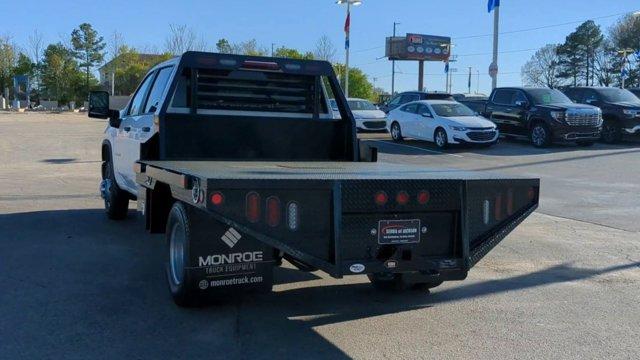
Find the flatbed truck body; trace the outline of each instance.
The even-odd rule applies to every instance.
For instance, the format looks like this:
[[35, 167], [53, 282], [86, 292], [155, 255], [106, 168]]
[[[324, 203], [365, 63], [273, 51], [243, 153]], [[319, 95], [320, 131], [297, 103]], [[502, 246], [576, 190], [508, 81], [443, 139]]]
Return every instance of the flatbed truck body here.
[[[230, 293], [272, 290], [274, 268], [285, 259], [302, 271], [321, 270], [337, 278], [349, 275], [367, 275], [374, 286], [382, 288], [434, 287], [446, 280], [463, 280], [470, 269], [538, 206], [539, 179], [519, 179], [491, 174], [377, 163], [377, 150], [357, 140], [354, 119], [331, 65], [327, 62], [190, 52], [151, 69], [125, 109], [119, 112], [108, 111], [108, 94], [99, 91], [90, 95], [89, 117], [110, 118], [104, 141], [101, 192], [108, 217], [116, 220], [126, 217], [129, 199], [135, 199], [150, 233], [166, 233], [166, 271], [170, 292], [176, 304], [189, 306]], [[330, 99], [338, 105], [339, 119], [333, 114]]]

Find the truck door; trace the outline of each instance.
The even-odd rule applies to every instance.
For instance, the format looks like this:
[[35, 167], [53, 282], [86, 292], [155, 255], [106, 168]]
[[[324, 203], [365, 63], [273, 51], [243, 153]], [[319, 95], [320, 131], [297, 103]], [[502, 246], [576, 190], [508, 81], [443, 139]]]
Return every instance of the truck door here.
[[[141, 104], [127, 119], [130, 129], [125, 146], [126, 150], [125, 160], [128, 165], [128, 169], [124, 169], [127, 178], [134, 182], [134, 186], [132, 192], [135, 194], [137, 190], [135, 183], [135, 173], [132, 165], [140, 159], [140, 145], [148, 141], [155, 132], [154, 121], [154, 116], [161, 106], [165, 90], [173, 70], [173, 66], [167, 66], [159, 69], [155, 71], [151, 85]], [[132, 110], [134, 105], [136, 104], [132, 102]]]
[[516, 90], [512, 98], [511, 105], [510, 117], [515, 125], [513, 130], [515, 134], [520, 135], [528, 136], [529, 132], [528, 119], [527, 112], [528, 114], [528, 105], [531, 104], [526, 95], [522, 90]]
[[135, 174], [133, 168], [133, 162], [139, 158], [140, 151], [139, 130], [137, 126], [137, 121], [143, 113], [145, 102], [156, 72], [148, 74], [139, 87], [133, 97], [121, 122], [115, 142], [114, 149], [114, 170], [116, 174], [123, 182], [117, 185], [132, 193], [136, 194]]
[[519, 126], [519, 122], [516, 115], [517, 109], [515, 109], [515, 105], [514, 98], [516, 94], [516, 89], [497, 89], [491, 99], [487, 106], [487, 111], [491, 114], [490, 118], [498, 127], [501, 133], [517, 135], [520, 135]]

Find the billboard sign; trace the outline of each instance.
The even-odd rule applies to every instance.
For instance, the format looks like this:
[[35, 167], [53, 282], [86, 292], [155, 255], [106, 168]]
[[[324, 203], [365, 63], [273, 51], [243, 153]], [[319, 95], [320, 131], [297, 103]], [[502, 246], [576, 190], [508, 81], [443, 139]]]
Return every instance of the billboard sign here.
[[386, 51], [385, 55], [391, 60], [406, 60], [429, 61], [446, 61], [449, 59], [451, 46], [451, 37], [416, 34], [408, 34], [404, 37], [390, 37], [386, 39]]

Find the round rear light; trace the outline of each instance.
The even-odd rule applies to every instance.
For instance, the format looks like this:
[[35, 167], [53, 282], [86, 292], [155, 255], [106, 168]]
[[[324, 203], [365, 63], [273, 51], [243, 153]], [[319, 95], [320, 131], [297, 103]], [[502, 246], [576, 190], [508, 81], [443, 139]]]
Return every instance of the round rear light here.
[[382, 206], [386, 204], [388, 200], [388, 198], [387, 194], [383, 191], [379, 191], [379, 192], [375, 194], [374, 198], [375, 202], [378, 206]]
[[218, 192], [214, 192], [211, 196], [211, 202], [214, 206], [218, 206], [222, 205], [224, 201], [224, 197], [222, 193]]
[[397, 193], [396, 198], [396, 202], [400, 205], [405, 205], [409, 202], [410, 198], [407, 192], [403, 191], [401, 191]]
[[430, 193], [427, 191], [423, 190], [418, 193], [417, 200], [419, 204], [424, 205], [428, 203], [430, 199]]

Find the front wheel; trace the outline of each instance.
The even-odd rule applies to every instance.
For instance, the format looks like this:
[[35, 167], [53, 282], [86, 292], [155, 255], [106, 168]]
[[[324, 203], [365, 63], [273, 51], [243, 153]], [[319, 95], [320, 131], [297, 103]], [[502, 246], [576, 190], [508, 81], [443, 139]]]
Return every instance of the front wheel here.
[[622, 138], [622, 132], [619, 125], [615, 121], [611, 120], [605, 120], [603, 126], [601, 134], [601, 138], [603, 142], [611, 144], [620, 141]]
[[399, 142], [403, 140], [402, 132], [399, 123], [395, 122], [391, 124], [391, 135], [393, 140], [397, 142]]
[[434, 142], [439, 149], [445, 149], [448, 145], [448, 137], [445, 130], [441, 128], [439, 128], [435, 131], [434, 138]]
[[548, 128], [544, 123], [535, 123], [531, 129], [530, 134], [531, 141], [534, 146], [540, 148], [546, 147], [550, 145], [551, 141], [551, 133]]
[[100, 184], [100, 190], [101, 196], [104, 200], [105, 210], [108, 218], [114, 220], [121, 220], [127, 217], [129, 202], [129, 197], [127, 193], [118, 187], [115, 178], [112, 161], [109, 159], [102, 163], [102, 180]]

